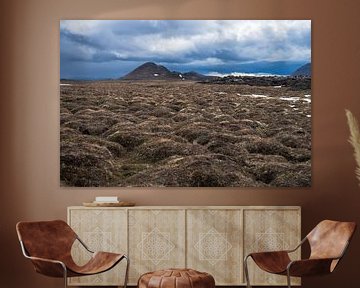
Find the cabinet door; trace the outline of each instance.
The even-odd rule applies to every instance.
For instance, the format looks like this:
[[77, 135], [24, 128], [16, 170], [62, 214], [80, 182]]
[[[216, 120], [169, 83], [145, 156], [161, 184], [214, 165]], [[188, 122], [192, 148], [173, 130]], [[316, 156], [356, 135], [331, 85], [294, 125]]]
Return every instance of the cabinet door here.
[[185, 268], [185, 210], [145, 209], [129, 210], [129, 254], [131, 261], [129, 280], [131, 284], [136, 284], [140, 275], [146, 272], [169, 268]]
[[[252, 252], [283, 250], [295, 248], [301, 242], [300, 219], [300, 209], [266, 209], [250, 210], [244, 210], [244, 229], [245, 233], [244, 238], [244, 250], [245, 255]], [[250, 259], [248, 259], [250, 282], [253, 285], [287, 285], [286, 277], [267, 273], [258, 268], [258, 266]], [[301, 255], [300, 249], [291, 255], [293, 259], [300, 259]], [[292, 284], [297, 285], [301, 284], [299, 278], [292, 278]]]
[[[127, 253], [127, 217], [125, 209], [105, 209], [70, 209], [68, 217], [69, 224], [89, 248], [94, 251], [102, 251], [120, 253]], [[72, 285], [122, 285], [124, 280], [126, 261], [121, 261], [117, 266], [106, 272], [91, 276], [69, 278], [69, 284]], [[76, 263], [83, 264], [89, 260], [90, 256], [88, 252], [76, 241], [71, 252]]]
[[243, 236], [242, 227], [242, 210], [223, 210], [219, 209], [213, 210], [187, 210], [187, 266], [194, 269], [207, 272], [213, 275], [217, 285], [238, 285], [242, 283], [242, 258], [243, 260], [242, 245]]

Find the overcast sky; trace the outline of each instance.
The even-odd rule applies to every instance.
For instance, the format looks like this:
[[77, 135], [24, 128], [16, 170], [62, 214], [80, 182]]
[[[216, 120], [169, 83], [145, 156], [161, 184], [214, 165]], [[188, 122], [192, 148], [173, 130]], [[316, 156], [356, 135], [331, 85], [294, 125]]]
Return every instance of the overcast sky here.
[[235, 72], [282, 74], [289, 74], [302, 65], [311, 61], [311, 20], [168, 20], [61, 20], [60, 25], [60, 66], [61, 78], [86, 79], [119, 78], [145, 62], [150, 61], [163, 65], [171, 70], [175, 70], [180, 72], [195, 71], [206, 74], [223, 74]]

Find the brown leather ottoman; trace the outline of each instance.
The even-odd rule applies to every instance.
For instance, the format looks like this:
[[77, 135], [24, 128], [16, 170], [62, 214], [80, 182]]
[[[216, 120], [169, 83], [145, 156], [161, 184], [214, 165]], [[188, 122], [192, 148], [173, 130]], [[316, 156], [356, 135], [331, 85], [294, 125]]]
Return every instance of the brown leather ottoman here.
[[200, 272], [195, 270], [189, 269], [168, 269], [145, 273], [141, 276], [138, 281], [138, 288], [215, 288], [215, 281], [212, 275], [204, 272]]

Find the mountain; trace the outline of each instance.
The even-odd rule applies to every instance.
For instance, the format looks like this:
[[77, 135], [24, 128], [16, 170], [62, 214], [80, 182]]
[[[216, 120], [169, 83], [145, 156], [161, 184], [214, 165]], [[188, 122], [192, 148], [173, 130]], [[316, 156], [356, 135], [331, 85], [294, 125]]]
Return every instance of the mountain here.
[[146, 62], [135, 69], [120, 79], [127, 80], [160, 80], [177, 79], [181, 78], [177, 75], [173, 75], [175, 74], [173, 73], [165, 67], [161, 65], [158, 65], [152, 62]]
[[215, 77], [211, 76], [206, 76], [193, 71], [184, 73], [177, 72], [175, 71], [171, 71], [164, 66], [151, 62], [147, 62], [139, 66], [129, 73], [119, 79], [124, 80], [182, 80], [201, 81], [209, 79]]
[[308, 63], [304, 65], [299, 68], [292, 73], [291, 76], [302, 76], [311, 77], [311, 63]]

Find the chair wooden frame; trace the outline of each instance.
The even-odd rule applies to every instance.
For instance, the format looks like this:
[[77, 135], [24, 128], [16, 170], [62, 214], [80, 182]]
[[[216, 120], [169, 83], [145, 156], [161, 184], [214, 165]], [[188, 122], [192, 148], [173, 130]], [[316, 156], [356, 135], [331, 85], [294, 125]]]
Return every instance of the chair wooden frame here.
[[[287, 284], [288, 288], [291, 288], [291, 276], [299, 277], [308, 276], [320, 275], [332, 273], [341, 259], [344, 255], [349, 245], [351, 239], [356, 228], [356, 224], [353, 222], [342, 222], [327, 220], [321, 222], [305, 237], [301, 241], [294, 249], [278, 251], [274, 251], [251, 253], [245, 256], [244, 261], [244, 271], [247, 287], [251, 288], [248, 267], [248, 259], [251, 257], [260, 268], [265, 271], [270, 273], [287, 276]], [[315, 250], [312, 246], [313, 238], [313, 234], [317, 232], [316, 229], [319, 229], [327, 225], [333, 228], [340, 225], [347, 231], [340, 241], [345, 243], [339, 247], [341, 252], [335, 256], [331, 255], [331, 253], [327, 256], [323, 253], [325, 257], [318, 256]], [[287, 254], [294, 252], [302, 246], [308, 240], [312, 251], [309, 259], [294, 260], [292, 262]], [[289, 262], [282, 268], [286, 269], [280, 269], [281, 265], [274, 268], [269, 265], [266, 268], [266, 258], [272, 257], [272, 262], [276, 257], [279, 258], [286, 259], [284, 263]]]
[[[44, 223], [59, 222], [66, 225], [73, 233], [75, 238], [88, 252], [92, 254], [92, 260], [97, 256], [97, 253], [91, 250], [79, 237], [64, 221], [60, 220], [56, 220], [54, 221], [28, 222], [21, 222], [17, 223], [16, 227], [19, 240], [22, 252], [25, 258], [31, 260], [35, 268], [38, 273], [52, 277], [58, 277], [62, 276], [64, 280], [64, 287], [67, 288], [68, 286], [67, 281], [68, 277], [74, 277], [87, 276], [105, 272], [111, 269], [121, 262], [122, 258], [126, 260], [126, 266], [125, 277], [124, 281], [123, 288], [127, 288], [130, 260], [128, 256], [124, 254], [119, 254], [109, 253], [107, 254], [118, 255], [119, 260], [113, 261], [111, 266], [106, 269], [99, 271], [95, 273], [86, 273], [86, 271], [76, 271], [72, 270], [67, 266], [65, 262], [57, 259], [53, 259], [31, 256], [27, 250], [24, 243], [19, 226], [25, 224], [40, 223]], [[50, 270], [54, 275], [50, 275], [47, 270], [47, 273], [43, 273], [35, 264], [36, 263], [40, 263], [49, 266]], [[108, 253], [106, 252], [97, 252], [100, 253]], [[86, 266], [86, 263], [85, 265], [79, 268]]]

